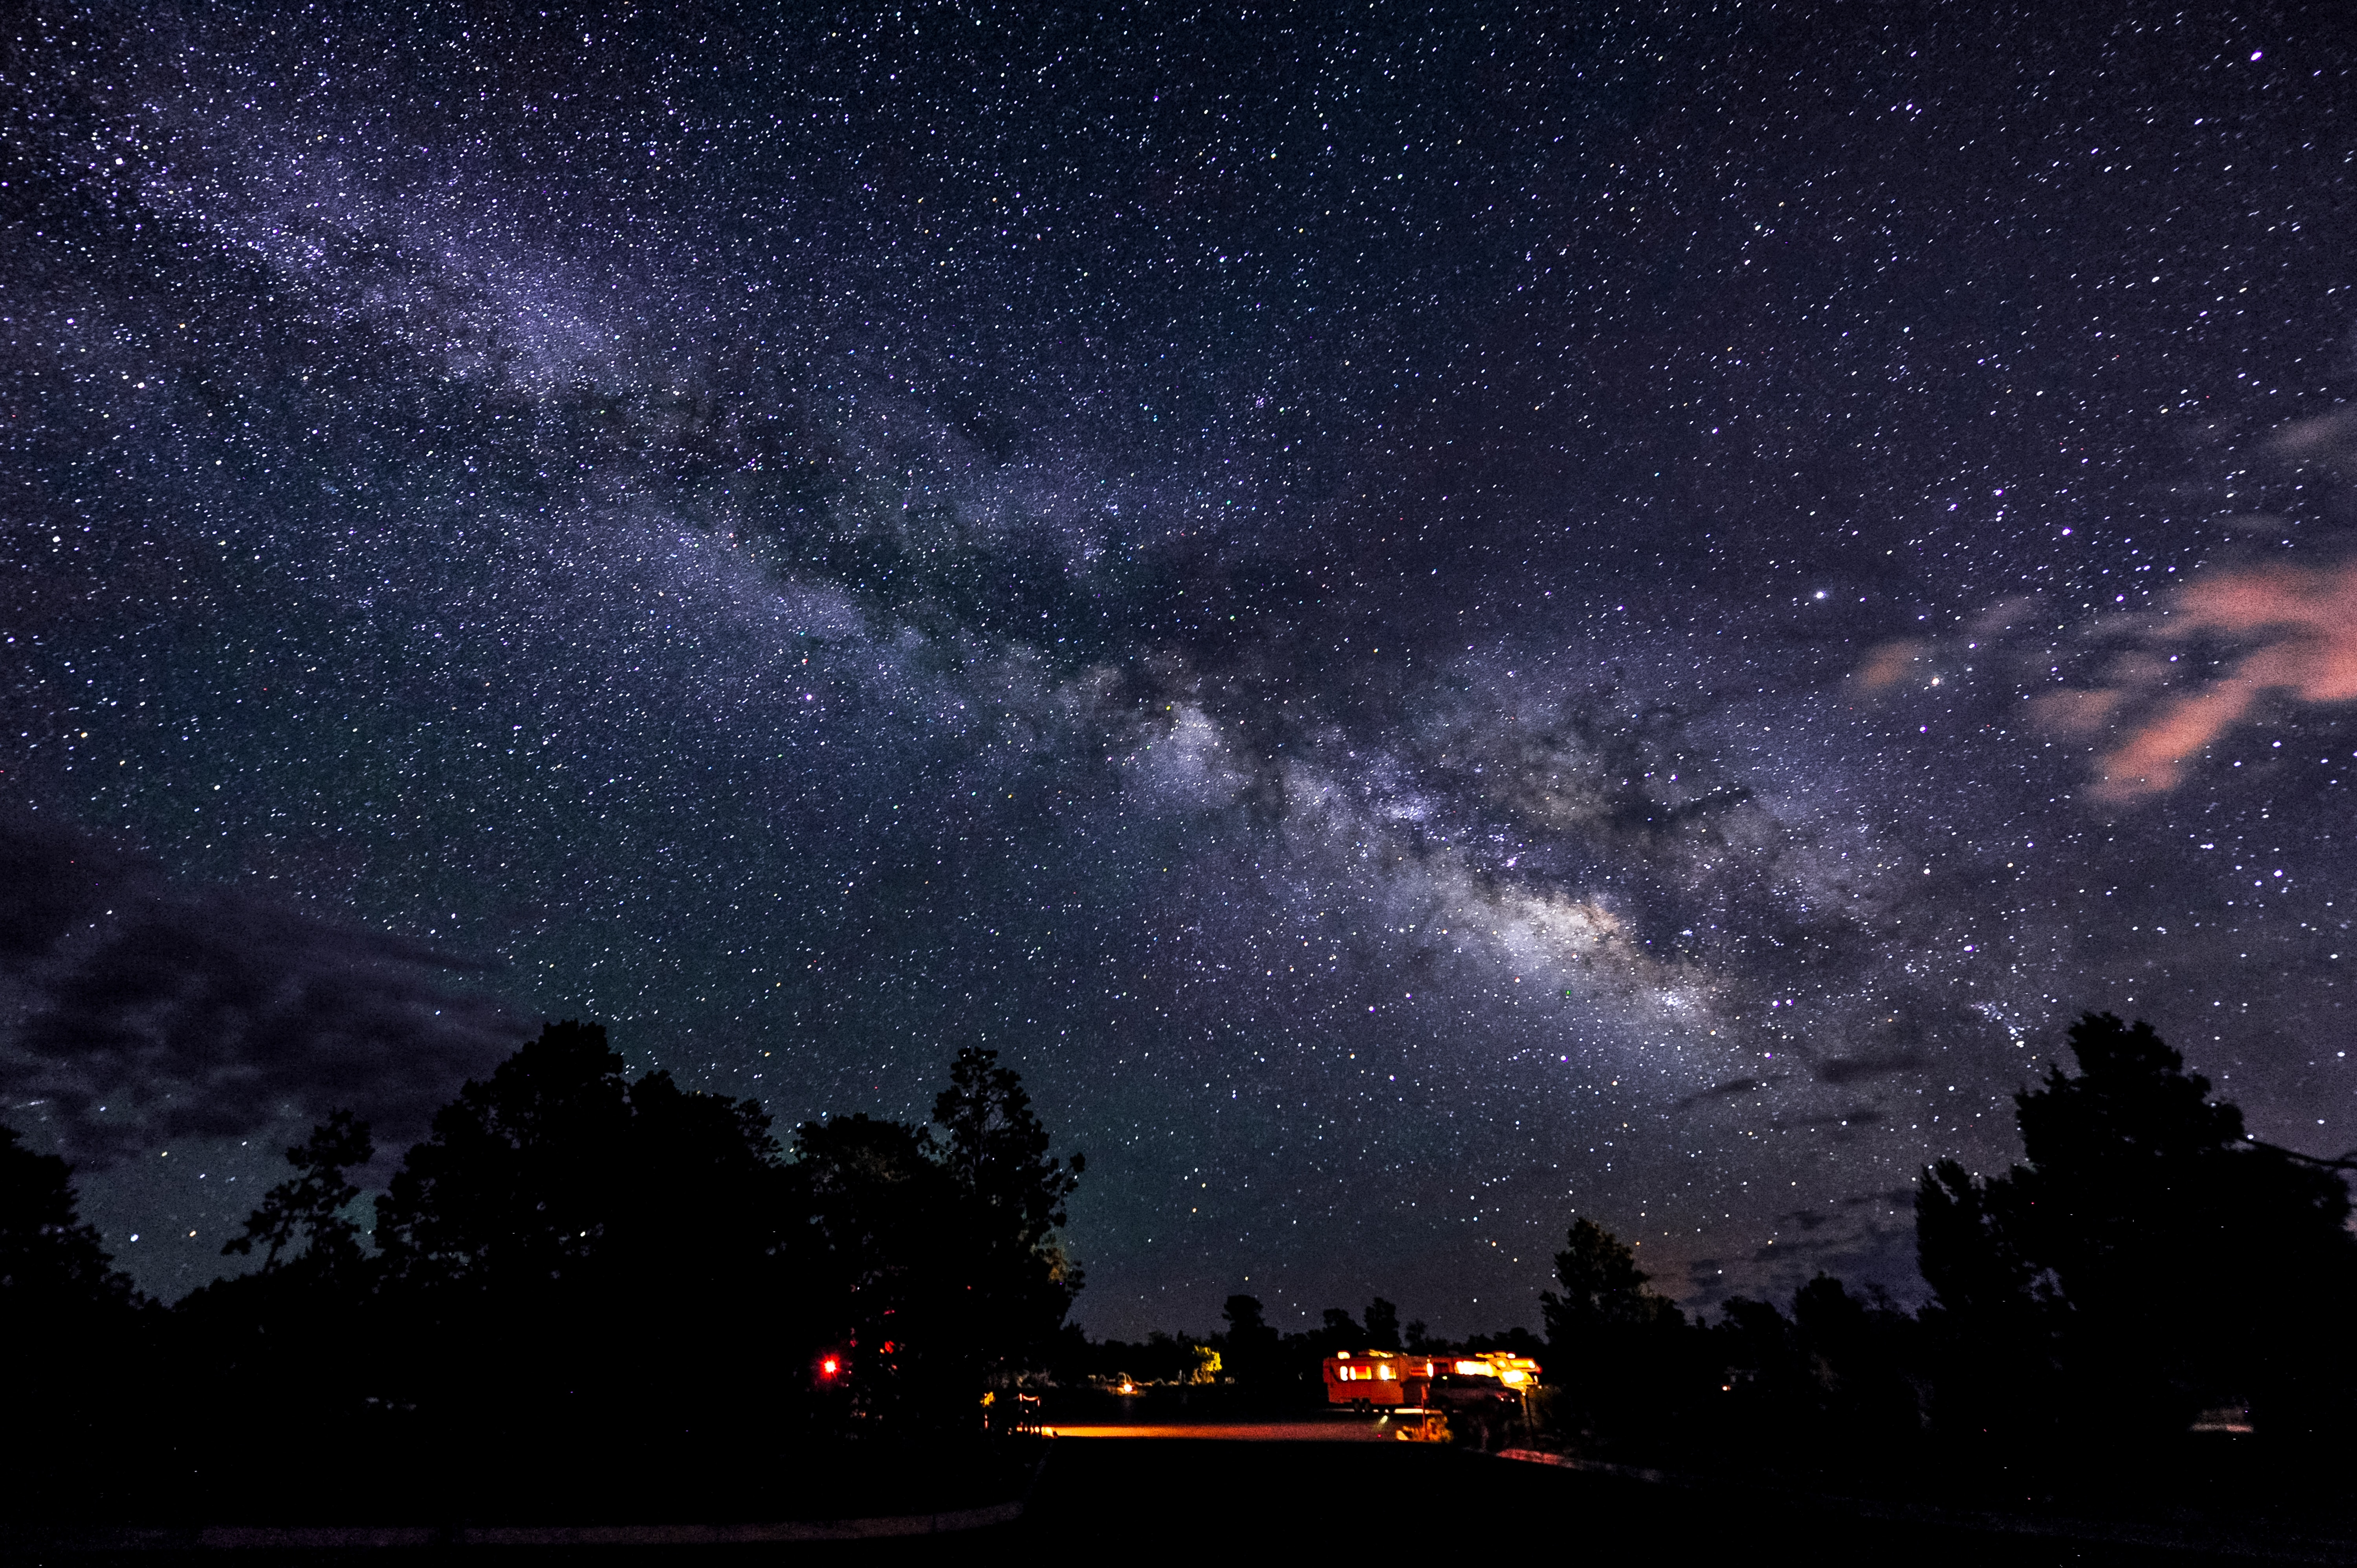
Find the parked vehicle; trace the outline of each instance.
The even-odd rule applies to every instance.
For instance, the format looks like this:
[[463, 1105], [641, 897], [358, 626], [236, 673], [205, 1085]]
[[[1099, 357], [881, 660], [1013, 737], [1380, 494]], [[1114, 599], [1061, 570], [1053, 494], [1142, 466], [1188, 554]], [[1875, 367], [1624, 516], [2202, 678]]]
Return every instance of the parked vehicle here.
[[1518, 1402], [1523, 1391], [1535, 1384], [1542, 1369], [1534, 1359], [1502, 1352], [1455, 1354], [1406, 1353], [1372, 1350], [1327, 1357], [1322, 1364], [1329, 1405], [1421, 1410], [1430, 1407], [1503, 1398]]

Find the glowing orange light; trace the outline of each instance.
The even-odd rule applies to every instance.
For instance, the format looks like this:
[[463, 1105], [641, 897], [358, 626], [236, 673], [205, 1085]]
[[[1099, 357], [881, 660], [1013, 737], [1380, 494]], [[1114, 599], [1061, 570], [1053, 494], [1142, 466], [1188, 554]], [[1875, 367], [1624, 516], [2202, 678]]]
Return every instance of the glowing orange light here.
[[830, 1357], [823, 1359], [821, 1365], [822, 1374], [828, 1377], [834, 1377], [839, 1371], [839, 1361], [834, 1358]]

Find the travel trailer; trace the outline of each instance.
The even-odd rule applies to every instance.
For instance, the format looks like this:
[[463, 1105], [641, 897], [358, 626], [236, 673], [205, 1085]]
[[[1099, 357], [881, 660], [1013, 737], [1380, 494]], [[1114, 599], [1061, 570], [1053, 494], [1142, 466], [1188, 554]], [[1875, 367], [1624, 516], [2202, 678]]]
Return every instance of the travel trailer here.
[[1329, 1404], [1362, 1408], [1422, 1409], [1435, 1403], [1458, 1402], [1469, 1397], [1502, 1396], [1517, 1398], [1536, 1382], [1542, 1369], [1534, 1359], [1502, 1352], [1471, 1353], [1405, 1353], [1373, 1350], [1325, 1358], [1323, 1374]]

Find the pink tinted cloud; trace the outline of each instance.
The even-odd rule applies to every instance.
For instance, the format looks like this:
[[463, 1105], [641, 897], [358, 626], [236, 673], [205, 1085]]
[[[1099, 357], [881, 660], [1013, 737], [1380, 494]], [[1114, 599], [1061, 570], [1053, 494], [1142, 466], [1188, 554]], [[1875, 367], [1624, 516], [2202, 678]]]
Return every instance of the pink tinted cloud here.
[[1879, 693], [1893, 688], [1910, 676], [1912, 665], [1928, 655], [1931, 651], [1929, 643], [1915, 639], [1903, 639], [1882, 644], [1870, 650], [1856, 674], [1867, 690]]
[[2110, 728], [2115, 739], [2101, 759], [2090, 798], [2114, 803], [2126, 803], [2174, 789], [2197, 754], [2248, 717], [2264, 698], [2275, 696], [2317, 704], [2357, 701], [2357, 562], [2316, 568], [2266, 566], [2219, 571], [2188, 583], [2174, 595], [2163, 618], [2146, 628], [2146, 647], [2163, 647], [2208, 635], [2233, 639], [2251, 646], [2225, 671], [2188, 692], [2169, 693], [2156, 674], [2170, 667], [2147, 660], [2118, 673], [2112, 687], [2052, 693], [2038, 703], [2040, 720], [2062, 733], [2089, 734]]

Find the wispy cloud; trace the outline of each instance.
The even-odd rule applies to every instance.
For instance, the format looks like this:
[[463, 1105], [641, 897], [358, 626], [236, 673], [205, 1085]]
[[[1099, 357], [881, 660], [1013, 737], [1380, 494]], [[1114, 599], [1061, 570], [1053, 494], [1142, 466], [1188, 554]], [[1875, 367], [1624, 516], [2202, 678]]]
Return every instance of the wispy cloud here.
[[[2197, 577], [2176, 591], [2158, 614], [2125, 624], [2138, 647], [2114, 665], [2104, 686], [2050, 693], [2037, 703], [2040, 719], [2051, 730], [2080, 736], [2108, 735], [2090, 798], [2122, 804], [2165, 792], [2179, 785], [2200, 753], [2246, 720], [2271, 696], [2311, 704], [2357, 702], [2357, 561], [2318, 567], [2270, 565], [2222, 569]], [[2244, 649], [2218, 673], [2185, 678], [2192, 666], [2168, 652], [2210, 639], [2228, 640]]]
[[1857, 678], [1868, 691], [1879, 693], [1892, 689], [1910, 679], [1917, 664], [1931, 654], [1931, 645], [1922, 639], [1906, 639], [1880, 644], [1869, 651], [1857, 672]]
[[[2222, 565], [2190, 576], [2152, 611], [2108, 618], [2095, 628], [2126, 645], [2098, 684], [2045, 694], [2036, 704], [2038, 718], [2051, 732], [2103, 740], [2089, 799], [2124, 805], [2166, 793], [2183, 782], [2203, 750], [2259, 716], [2270, 702], [2325, 704], [2357, 701], [2357, 557], [2312, 566], [2273, 563]], [[2266, 441], [2258, 456], [2287, 473], [2322, 471], [2344, 481], [2357, 476], [2357, 411], [2345, 409], [2285, 424]], [[2285, 519], [2245, 513], [2223, 521], [2244, 531], [2288, 530]], [[2192, 656], [2223, 646], [2223, 660]]]

